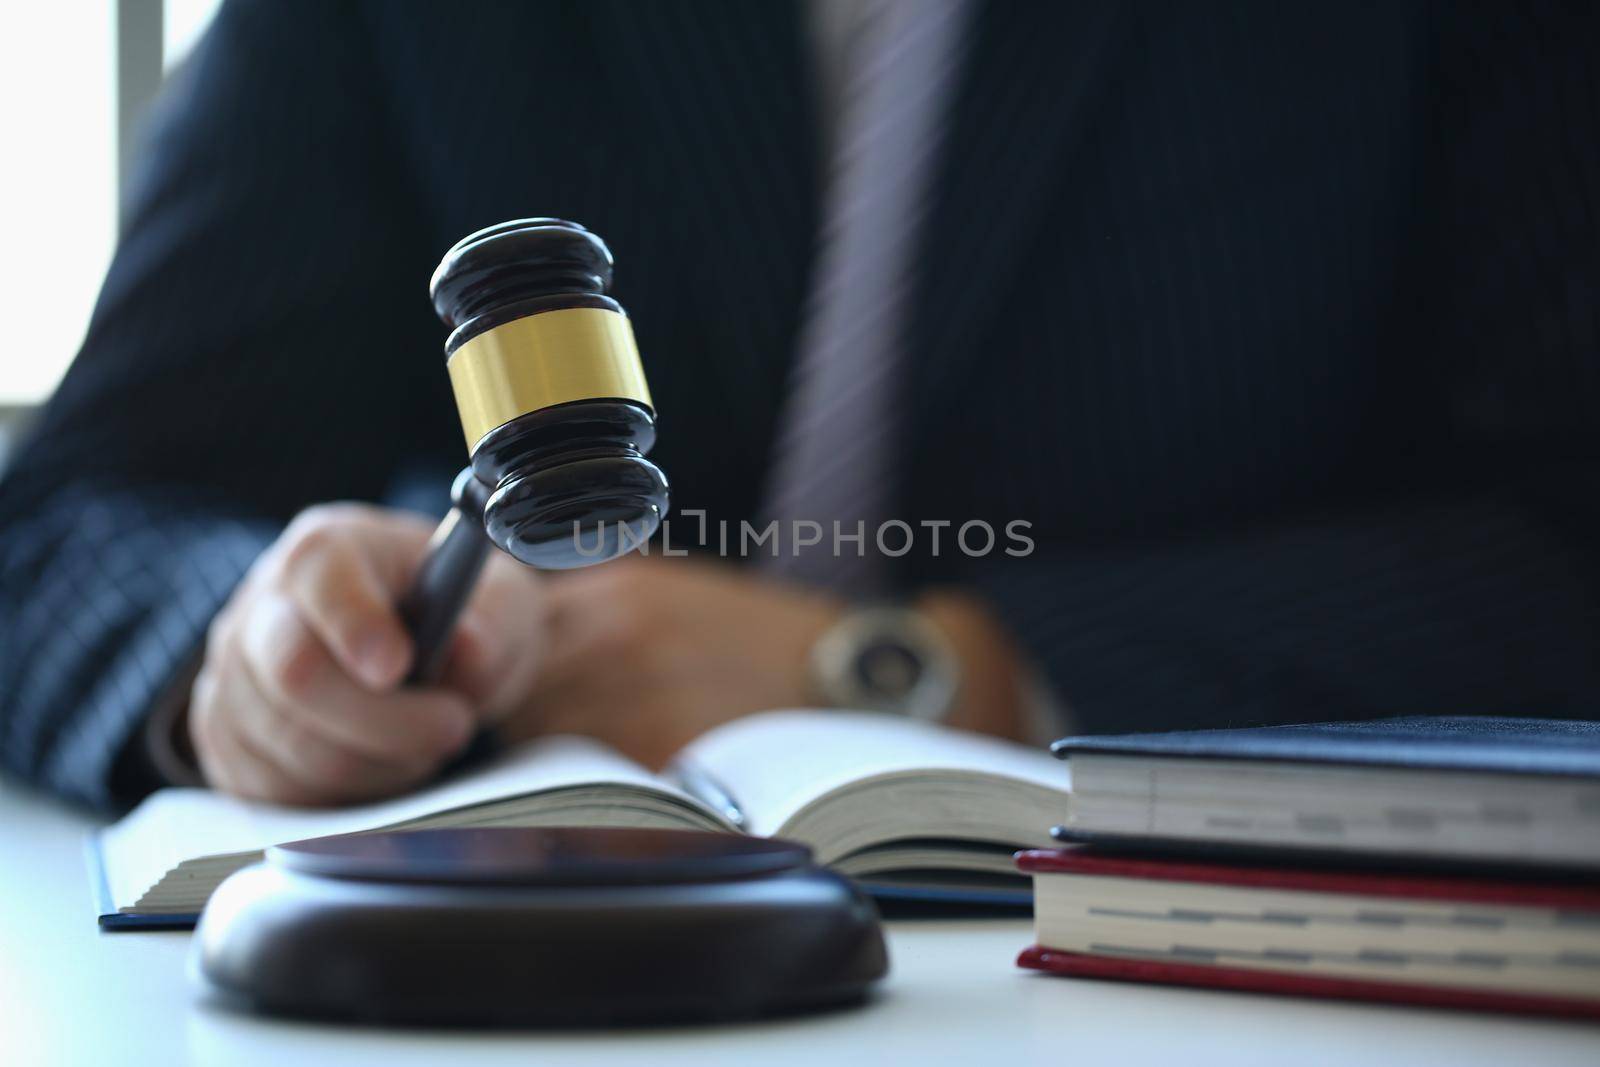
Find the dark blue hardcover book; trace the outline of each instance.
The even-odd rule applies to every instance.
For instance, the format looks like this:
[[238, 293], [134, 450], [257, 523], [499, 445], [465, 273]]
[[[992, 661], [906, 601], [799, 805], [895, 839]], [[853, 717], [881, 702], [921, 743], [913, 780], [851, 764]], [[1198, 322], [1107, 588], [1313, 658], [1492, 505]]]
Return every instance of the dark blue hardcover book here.
[[1217, 758], [1466, 770], [1513, 774], [1538, 774], [1600, 777], [1600, 722], [1501, 717], [1419, 716], [1362, 721], [1105, 736], [1067, 737], [1050, 746], [1058, 758], [1089, 752], [1191, 758]]
[[1053, 832], [1060, 840], [1111, 847], [1186, 853], [1237, 852], [1395, 865], [1464, 865], [1538, 869], [1600, 870], [1600, 722], [1501, 717], [1445, 716], [1114, 736], [1071, 737], [1055, 742], [1051, 751], [1071, 764], [1072, 796], [1068, 820]]

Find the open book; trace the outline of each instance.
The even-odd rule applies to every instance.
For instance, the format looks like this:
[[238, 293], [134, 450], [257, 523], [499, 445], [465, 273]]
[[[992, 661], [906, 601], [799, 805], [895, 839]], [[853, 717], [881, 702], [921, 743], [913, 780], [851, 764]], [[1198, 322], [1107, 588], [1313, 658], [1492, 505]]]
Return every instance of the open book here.
[[878, 895], [1000, 903], [1027, 903], [1030, 887], [1011, 862], [1014, 850], [1049, 845], [1049, 827], [1064, 818], [1068, 785], [1064, 766], [1042, 751], [891, 716], [831, 711], [771, 711], [722, 725], [688, 745], [672, 768], [657, 776], [596, 741], [577, 737], [546, 738], [506, 752], [490, 764], [412, 795], [372, 805], [334, 810], [309, 810], [253, 804], [201, 789], [163, 789], [97, 837], [94, 849], [102, 877], [101, 923], [107, 926], [184, 925], [193, 922], [216, 886], [272, 844], [334, 834], [397, 828], [570, 825], [650, 827], [739, 832], [788, 838], [811, 845], [819, 861], [861, 881]]

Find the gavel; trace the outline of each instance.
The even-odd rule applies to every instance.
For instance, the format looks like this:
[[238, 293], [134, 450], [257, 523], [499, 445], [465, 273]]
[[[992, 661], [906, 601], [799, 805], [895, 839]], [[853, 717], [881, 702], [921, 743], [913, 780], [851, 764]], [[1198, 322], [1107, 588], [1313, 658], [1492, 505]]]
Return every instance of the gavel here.
[[425, 683], [439, 676], [456, 620], [471, 593], [492, 544], [525, 564], [542, 569], [570, 569], [609, 560], [649, 541], [670, 504], [665, 474], [645, 457], [655, 442], [655, 414], [628, 315], [607, 293], [613, 277], [613, 258], [603, 240], [580, 225], [551, 217], [513, 220], [472, 233], [448, 250], [431, 279], [430, 292], [435, 311], [451, 331], [445, 345], [446, 364], [471, 460], [453, 483], [451, 508], [436, 531], [399, 611], [415, 644], [409, 683]]

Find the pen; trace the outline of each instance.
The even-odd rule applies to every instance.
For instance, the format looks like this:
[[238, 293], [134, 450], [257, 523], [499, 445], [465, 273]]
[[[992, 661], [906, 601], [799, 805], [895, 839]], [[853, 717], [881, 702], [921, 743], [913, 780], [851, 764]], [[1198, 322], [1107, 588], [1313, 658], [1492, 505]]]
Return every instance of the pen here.
[[695, 799], [705, 804], [739, 830], [747, 829], [746, 814], [729, 792], [715, 778], [702, 768], [689, 761], [679, 761], [674, 768], [674, 775], [681, 787]]

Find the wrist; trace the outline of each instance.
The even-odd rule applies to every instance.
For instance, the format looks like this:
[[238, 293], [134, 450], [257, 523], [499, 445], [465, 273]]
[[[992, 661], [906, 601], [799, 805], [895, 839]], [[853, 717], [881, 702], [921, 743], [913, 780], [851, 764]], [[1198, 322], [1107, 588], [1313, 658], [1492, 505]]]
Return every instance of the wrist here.
[[959, 676], [946, 721], [950, 726], [1015, 739], [1022, 737], [1025, 731], [1023, 710], [1025, 669], [1023, 659], [1004, 627], [979, 599], [952, 589], [926, 592], [914, 602], [914, 607], [944, 635], [959, 665]]

